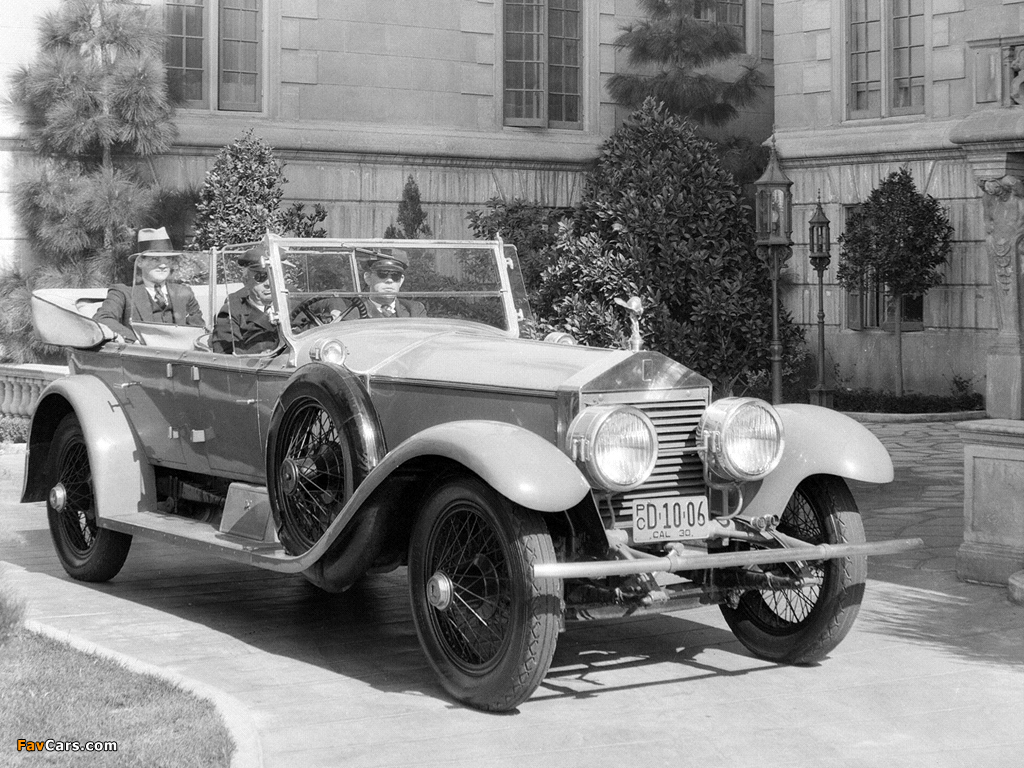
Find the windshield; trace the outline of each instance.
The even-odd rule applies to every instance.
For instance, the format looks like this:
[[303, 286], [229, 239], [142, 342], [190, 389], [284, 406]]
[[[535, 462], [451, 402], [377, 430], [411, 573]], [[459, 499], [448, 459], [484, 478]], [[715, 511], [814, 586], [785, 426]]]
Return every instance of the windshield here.
[[300, 335], [319, 325], [338, 321], [425, 317], [480, 322], [502, 330], [509, 330], [505, 296], [494, 247], [392, 245], [388, 244], [323, 246], [304, 244], [282, 244], [279, 249], [285, 285], [289, 318], [292, 332]]
[[[246, 353], [265, 352], [278, 347], [277, 329], [300, 338], [323, 325], [339, 322], [374, 322], [390, 318], [470, 321], [516, 334], [519, 322], [530, 318], [515, 253], [500, 250], [497, 243], [375, 240], [370, 241], [282, 238], [270, 236], [265, 242], [230, 247], [221, 252], [217, 274], [220, 292], [230, 296], [221, 312], [224, 329], [214, 331], [215, 351], [228, 351], [228, 344], [219, 344], [220, 336], [243, 340]], [[265, 320], [262, 335], [256, 340], [257, 320]], [[245, 320], [251, 329], [234, 326]]]

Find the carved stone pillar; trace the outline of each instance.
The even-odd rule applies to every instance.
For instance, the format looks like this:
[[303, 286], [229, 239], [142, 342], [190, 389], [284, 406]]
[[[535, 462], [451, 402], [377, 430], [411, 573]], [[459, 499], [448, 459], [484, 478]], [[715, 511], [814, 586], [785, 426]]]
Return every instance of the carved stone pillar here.
[[991, 418], [1024, 419], [1024, 305], [1022, 301], [1024, 294], [1024, 183], [1018, 176], [1006, 175], [999, 178], [990, 178], [979, 181], [982, 191], [987, 250], [991, 266], [999, 335], [989, 349], [987, 359], [986, 410]]

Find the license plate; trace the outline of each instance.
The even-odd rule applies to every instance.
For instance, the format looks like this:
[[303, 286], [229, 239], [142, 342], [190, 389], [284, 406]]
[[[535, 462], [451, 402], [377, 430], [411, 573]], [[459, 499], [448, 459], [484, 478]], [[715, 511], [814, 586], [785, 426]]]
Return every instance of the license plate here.
[[711, 534], [712, 524], [708, 509], [708, 501], [706, 496], [674, 496], [633, 500], [632, 510], [633, 522], [633, 542], [638, 543], [649, 543], [663, 541], [676, 541], [708, 538]]

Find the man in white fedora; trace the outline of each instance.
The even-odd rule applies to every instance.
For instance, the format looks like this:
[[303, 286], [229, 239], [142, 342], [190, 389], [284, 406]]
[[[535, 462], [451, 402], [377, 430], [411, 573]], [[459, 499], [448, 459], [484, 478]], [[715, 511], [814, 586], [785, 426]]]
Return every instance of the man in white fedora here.
[[138, 249], [135, 254], [135, 279], [133, 287], [118, 283], [110, 288], [106, 298], [94, 316], [95, 320], [105, 325], [115, 332], [117, 341], [135, 342], [137, 338], [131, 327], [132, 321], [181, 325], [204, 326], [204, 321], [201, 309], [191, 288], [179, 282], [169, 281], [176, 260], [180, 253], [174, 250], [165, 228], [141, 228], [138, 233]]

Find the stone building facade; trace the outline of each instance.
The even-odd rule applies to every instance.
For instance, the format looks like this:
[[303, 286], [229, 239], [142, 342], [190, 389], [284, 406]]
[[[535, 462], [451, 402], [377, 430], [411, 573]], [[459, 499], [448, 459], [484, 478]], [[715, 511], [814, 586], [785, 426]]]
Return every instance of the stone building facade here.
[[[911, 391], [947, 393], [957, 380], [969, 380], [998, 410], [1020, 400], [1020, 322], [1007, 291], [1019, 291], [1019, 242], [1024, 232], [1017, 178], [1024, 176], [1024, 96], [1024, 3], [1017, 0], [775, 0], [775, 138], [784, 170], [793, 181], [795, 251], [787, 269], [786, 302], [816, 342], [817, 276], [807, 260], [807, 225], [819, 196], [833, 232], [832, 262], [825, 276], [827, 367], [837, 369], [838, 385], [892, 388], [895, 382], [894, 307], [877, 285], [849, 294], [834, 282], [839, 251], [835, 243], [850, 208], [863, 201], [884, 176], [906, 165], [920, 190], [937, 198], [947, 210], [955, 232], [955, 247], [944, 271], [945, 283], [903, 306], [906, 387]], [[998, 382], [989, 374], [999, 369]]]
[[[435, 237], [469, 237], [466, 214], [492, 197], [519, 197], [551, 206], [572, 205], [580, 194], [584, 173], [623, 116], [603, 87], [608, 77], [625, 64], [625, 55], [613, 45], [623, 25], [638, 17], [634, 0], [193, 0], [151, 0], [170, 34], [166, 57], [172, 89], [186, 101], [174, 117], [180, 134], [173, 148], [153, 164], [160, 184], [174, 189], [201, 182], [216, 153], [250, 128], [271, 145], [286, 164], [286, 200], [326, 204], [328, 233], [334, 236], [380, 237], [395, 218], [407, 176], [414, 176]], [[10, 177], [27, 156], [12, 114], [0, 114], [0, 263], [13, 264], [28, 258], [10, 209]], [[5, 0], [0, 26], [0, 90], [10, 69], [32, 59], [38, 14], [57, 5], [57, 0]], [[771, 0], [724, 0], [715, 11], [743, 26], [750, 51], [771, 71]], [[769, 132], [771, 99], [768, 93], [762, 104], [745, 112], [739, 126], [761, 139]]]

